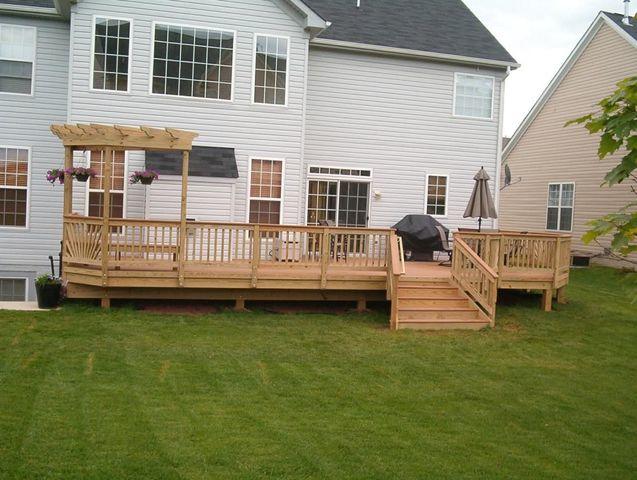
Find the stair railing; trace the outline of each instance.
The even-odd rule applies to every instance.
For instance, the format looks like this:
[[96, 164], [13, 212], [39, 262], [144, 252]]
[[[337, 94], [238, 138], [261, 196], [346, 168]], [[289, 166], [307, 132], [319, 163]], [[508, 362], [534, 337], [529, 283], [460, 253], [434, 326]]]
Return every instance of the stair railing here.
[[390, 302], [391, 306], [390, 321], [390, 327], [394, 330], [398, 329], [398, 284], [401, 275], [404, 275], [405, 271], [404, 258], [402, 246], [402, 240], [392, 230], [389, 240], [389, 248], [387, 276], [387, 298]]
[[455, 282], [478, 306], [488, 317], [492, 327], [495, 322], [495, 317], [497, 298], [498, 275], [460, 236], [454, 239], [454, 249], [452, 259], [452, 278]]

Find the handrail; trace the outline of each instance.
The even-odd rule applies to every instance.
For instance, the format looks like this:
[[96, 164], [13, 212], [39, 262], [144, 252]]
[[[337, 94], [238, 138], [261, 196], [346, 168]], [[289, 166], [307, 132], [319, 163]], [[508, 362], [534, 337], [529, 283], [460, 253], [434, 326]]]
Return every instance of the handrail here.
[[478, 255], [469, 245], [460, 238], [454, 238], [454, 250], [452, 260], [452, 278], [462, 290], [466, 294], [475, 302], [488, 317], [492, 326], [494, 325], [497, 298], [498, 278], [498, 274], [487, 264]]
[[457, 243], [457, 245], [462, 246], [473, 259], [478, 267], [483, 270], [483, 272], [491, 276], [496, 280], [499, 276], [483, 259], [479, 257], [477, 253], [472, 249], [469, 246], [465, 241], [460, 238], [454, 238], [454, 247]]
[[400, 277], [405, 274], [404, 257], [402, 250], [402, 239], [392, 231], [389, 240], [389, 250], [387, 270], [387, 298], [390, 302], [390, 327], [395, 330], [398, 329], [398, 285]]
[[402, 237], [398, 236], [399, 256], [400, 260], [401, 270], [400, 274], [403, 275], [406, 273], [404, 250], [404, 246]]

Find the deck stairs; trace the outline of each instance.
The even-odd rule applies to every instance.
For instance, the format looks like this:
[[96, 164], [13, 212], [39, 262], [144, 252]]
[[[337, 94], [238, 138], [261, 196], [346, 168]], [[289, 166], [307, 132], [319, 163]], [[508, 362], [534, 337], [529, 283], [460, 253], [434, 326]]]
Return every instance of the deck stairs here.
[[463, 291], [453, 284], [450, 278], [442, 276], [438, 278], [429, 276], [425, 277], [406, 275], [400, 278], [397, 291], [398, 299], [397, 305], [398, 329], [438, 330], [447, 329], [467, 329], [478, 330], [490, 325], [489, 319], [480, 309]]

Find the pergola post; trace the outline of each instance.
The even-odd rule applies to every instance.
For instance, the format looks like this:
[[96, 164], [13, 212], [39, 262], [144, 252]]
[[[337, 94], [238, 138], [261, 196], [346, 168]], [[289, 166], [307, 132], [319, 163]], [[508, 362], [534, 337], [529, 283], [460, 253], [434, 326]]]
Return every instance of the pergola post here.
[[184, 282], [184, 266], [187, 250], [186, 243], [187, 237], [186, 233], [187, 215], [187, 193], [188, 181], [189, 161], [190, 151], [184, 150], [182, 153], [182, 175], [181, 198], [180, 223], [179, 246], [179, 265], [178, 269], [179, 279], [179, 286], [183, 286]]
[[[64, 182], [64, 197], [63, 214], [68, 215], [72, 213], [73, 185], [73, 177], [69, 175], [65, 175]], [[73, 148], [66, 145], [65, 149], [64, 166], [64, 171], [73, 167]]]
[[103, 194], [102, 222], [101, 249], [102, 271], [102, 285], [107, 287], [108, 273], [109, 247], [110, 223], [110, 203], [111, 189], [112, 167], [113, 154], [114, 152], [112, 148], [106, 147], [101, 152], [103, 156], [102, 170]]

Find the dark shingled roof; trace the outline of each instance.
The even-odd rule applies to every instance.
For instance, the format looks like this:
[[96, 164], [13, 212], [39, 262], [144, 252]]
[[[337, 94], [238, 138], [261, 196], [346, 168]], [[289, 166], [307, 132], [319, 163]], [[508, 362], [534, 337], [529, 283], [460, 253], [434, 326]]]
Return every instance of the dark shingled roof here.
[[0, 0], [0, 4], [7, 4], [23, 6], [29, 6], [51, 8], [55, 8], [53, 0]]
[[464, 4], [461, 0], [361, 0], [361, 8], [356, 8], [356, 0], [303, 0], [308, 5], [332, 25], [318, 36], [321, 38], [455, 55], [509, 62], [516, 61], [471, 11]]
[[627, 33], [635, 39], [637, 40], [637, 14], [635, 17], [631, 17], [631, 26], [626, 25], [622, 22], [623, 18], [622, 14], [606, 12], [602, 12], [607, 16]]
[[[189, 176], [232, 178], [239, 178], [236, 160], [234, 148], [210, 147], [193, 146], [190, 156], [189, 163]], [[181, 156], [181, 152], [149, 151], [146, 154], [146, 167], [157, 171], [160, 175], [181, 175], [182, 163]]]

